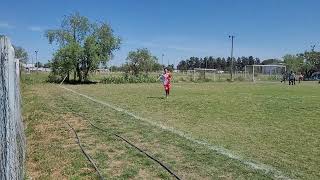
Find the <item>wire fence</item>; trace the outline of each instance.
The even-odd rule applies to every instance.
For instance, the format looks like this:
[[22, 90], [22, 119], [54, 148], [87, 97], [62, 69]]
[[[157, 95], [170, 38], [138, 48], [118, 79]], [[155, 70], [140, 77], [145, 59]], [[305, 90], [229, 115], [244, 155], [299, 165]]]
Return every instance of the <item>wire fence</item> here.
[[20, 179], [24, 179], [24, 170], [25, 148], [25, 140], [24, 129], [21, 114], [21, 104], [20, 87], [19, 80], [20, 82], [19, 67], [19, 60], [16, 60], [14, 56], [14, 50], [9, 38], [0, 35], [0, 179], [3, 180]]

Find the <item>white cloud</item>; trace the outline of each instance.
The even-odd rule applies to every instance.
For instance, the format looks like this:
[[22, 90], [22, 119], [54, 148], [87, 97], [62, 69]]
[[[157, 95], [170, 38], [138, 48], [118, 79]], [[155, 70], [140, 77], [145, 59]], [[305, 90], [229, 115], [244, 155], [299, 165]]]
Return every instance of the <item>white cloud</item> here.
[[0, 22], [0, 28], [6, 28], [9, 29], [14, 27], [9, 24], [5, 22]]
[[38, 32], [44, 31], [43, 30], [43, 28], [38, 26], [31, 26], [27, 28], [31, 31]]

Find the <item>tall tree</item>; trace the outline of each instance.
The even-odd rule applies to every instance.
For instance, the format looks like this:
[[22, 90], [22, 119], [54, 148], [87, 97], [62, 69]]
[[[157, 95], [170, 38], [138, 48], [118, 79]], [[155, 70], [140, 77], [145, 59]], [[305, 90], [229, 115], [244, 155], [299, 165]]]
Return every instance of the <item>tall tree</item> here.
[[138, 75], [142, 72], [146, 73], [146, 74], [150, 72], [153, 68], [156, 63], [157, 59], [151, 53], [148, 49], [144, 48], [142, 49], [138, 49], [135, 51], [130, 51], [127, 58], [128, 66], [129, 70], [128, 71], [137, 76]]
[[306, 53], [300, 54], [297, 56], [304, 59], [304, 63], [302, 67], [302, 72], [303, 70], [306, 76], [306, 77], [310, 77], [314, 72], [320, 71], [320, 52], [314, 51], [315, 50], [308, 52], [309, 51], [304, 52]]
[[185, 60], [181, 60], [177, 66], [177, 69], [183, 71], [184, 71], [188, 70], [188, 66], [186, 61]]
[[286, 65], [288, 69], [288, 70], [296, 72], [301, 70], [301, 66], [302, 67], [304, 62], [303, 58], [295, 55], [292, 55], [288, 54], [283, 57], [284, 62]]
[[260, 64], [264, 65], [267, 65], [278, 64], [282, 63], [282, 61], [278, 59], [267, 59], [261, 62], [263, 63]]
[[[64, 75], [60, 73], [62, 72], [66, 73], [68, 81], [71, 72], [75, 73], [74, 80], [77, 76], [80, 82], [89, 80], [88, 79], [89, 72], [98, 68], [99, 64], [108, 62], [113, 56], [113, 52], [120, 48], [120, 38], [115, 36], [111, 27], [105, 23], [91, 23], [87, 17], [81, 16], [79, 13], [75, 13], [68, 16], [65, 16], [61, 24], [60, 29], [52, 30], [47, 30], [45, 34], [50, 44], [56, 42], [60, 48], [57, 53], [56, 53], [52, 63], [54, 68], [59, 68], [51, 72], [61, 75]], [[60, 62], [62, 61], [69, 61], [67, 62]]]

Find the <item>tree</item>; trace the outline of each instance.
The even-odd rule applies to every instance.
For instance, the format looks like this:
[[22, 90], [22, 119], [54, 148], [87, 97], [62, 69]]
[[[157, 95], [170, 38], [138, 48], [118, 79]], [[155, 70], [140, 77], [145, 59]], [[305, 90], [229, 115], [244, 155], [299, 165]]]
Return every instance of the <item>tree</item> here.
[[[153, 71], [160, 71], [164, 68], [163, 67], [161, 64], [157, 63], [157, 60], [156, 63], [154, 63], [153, 67]], [[154, 57], [155, 59], [157, 58], [155, 57]]]
[[260, 64], [265, 65], [270, 65], [275, 64], [276, 65], [282, 63], [282, 61], [278, 59], [267, 59], [261, 62], [263, 63]]
[[253, 56], [249, 56], [248, 61], [249, 61], [249, 65], [254, 65], [255, 63]]
[[151, 71], [152, 71], [154, 66], [155, 66], [157, 60], [155, 56], [152, 56], [151, 52], [148, 49], [144, 48], [142, 49], [138, 49], [135, 51], [130, 51], [126, 60], [128, 61], [128, 71], [132, 73], [132, 74], [136, 76], [143, 72], [147, 74]]
[[309, 51], [311, 52], [306, 51], [306, 52], [302, 54], [300, 54], [296, 55], [304, 60], [304, 63], [301, 69], [304, 71], [306, 77], [310, 77], [314, 72], [320, 71], [320, 52], [314, 51]]
[[170, 64], [172, 65], [169, 65], [168, 64], [167, 69], [172, 72], [174, 69], [174, 64]]
[[56, 73], [56, 75], [64, 76], [67, 75], [66, 81], [69, 80], [70, 73], [74, 72], [74, 80], [77, 76], [79, 82], [88, 81], [89, 72], [97, 69], [100, 63], [107, 63], [113, 56], [114, 51], [120, 48], [120, 38], [115, 36], [111, 27], [105, 23], [91, 23], [88, 18], [75, 13], [65, 17], [62, 21], [60, 29], [52, 30], [47, 30], [45, 35], [51, 45], [54, 41], [59, 45], [59, 49], [53, 58], [52, 67], [53, 68], [52, 73]]
[[302, 67], [304, 62], [303, 58], [299, 56], [287, 54], [283, 58], [284, 62], [286, 65], [288, 70], [296, 72], [301, 70]]
[[51, 68], [51, 62], [49, 60], [49, 62], [44, 64], [43, 67], [46, 68]]
[[[192, 70], [195, 68], [205, 68], [207, 63], [207, 68], [214, 69], [222, 70], [227, 71], [225, 70], [230, 70], [231, 64], [231, 58], [229, 57], [228, 56], [227, 61], [225, 58], [217, 57], [216, 59], [211, 56], [202, 58], [194, 57], [189, 57], [191, 58], [185, 60], [181, 60], [178, 64], [177, 69], [182, 70]], [[235, 69], [243, 71], [245, 66], [251, 64], [260, 64], [260, 60], [259, 58], [255, 58], [252, 56], [249, 57], [233, 58], [233, 69]]]
[[40, 62], [36, 62], [35, 65], [35, 67], [40, 68], [44, 67], [42, 66], [44, 65]]
[[24, 48], [17, 46], [13, 46], [15, 51], [15, 58], [19, 59], [21, 61], [19, 62], [27, 63], [28, 59], [28, 54]]
[[61, 77], [63, 77], [67, 75], [67, 78], [65, 79], [69, 80], [70, 72], [74, 71], [75, 65], [77, 65], [79, 60], [82, 55], [82, 50], [78, 43], [71, 43], [61, 48], [56, 52], [55, 53], [51, 65], [52, 63], [52, 71], [51, 78], [52, 76], [55, 80], [54, 76], [57, 75]]
[[183, 71], [189, 70], [188, 69], [187, 62], [184, 60], [182, 60], [182, 62], [181, 60], [177, 66], [177, 69]]

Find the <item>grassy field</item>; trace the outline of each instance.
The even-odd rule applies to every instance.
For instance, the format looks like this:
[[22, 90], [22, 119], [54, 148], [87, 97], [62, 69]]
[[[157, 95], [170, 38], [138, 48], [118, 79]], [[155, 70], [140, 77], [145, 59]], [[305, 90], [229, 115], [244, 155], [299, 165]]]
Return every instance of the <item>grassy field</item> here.
[[[320, 86], [312, 82], [291, 86], [275, 83], [174, 83], [171, 95], [167, 100], [163, 98], [162, 88], [160, 84], [90, 85], [65, 85], [63, 86], [100, 101], [127, 110], [122, 111], [103, 105], [64, 89], [55, 84], [47, 84], [30, 77], [25, 79], [22, 87], [24, 118], [28, 143], [27, 176], [37, 179], [47, 179], [59, 177], [63, 179], [97, 178], [93, 169], [83, 156], [75, 141], [75, 138], [64, 121], [69, 122], [76, 130], [86, 150], [95, 161], [105, 177], [109, 179], [171, 179], [172, 176], [155, 163], [142, 154], [110, 134], [102, 132], [90, 126], [89, 121], [110, 132], [119, 134], [162, 161], [170, 167], [181, 179], [269, 179], [280, 178], [278, 174], [295, 179], [320, 179], [320, 127], [319, 94]], [[264, 170], [259, 170], [245, 162], [250, 162], [267, 165]]]

